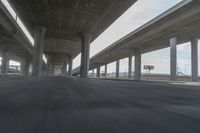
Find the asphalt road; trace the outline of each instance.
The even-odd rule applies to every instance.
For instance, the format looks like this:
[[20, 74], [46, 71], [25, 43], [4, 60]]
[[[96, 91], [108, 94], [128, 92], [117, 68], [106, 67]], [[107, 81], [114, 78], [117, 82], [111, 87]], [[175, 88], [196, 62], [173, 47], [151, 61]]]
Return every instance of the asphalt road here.
[[146, 82], [94, 80], [94, 79], [87, 80], [81, 79], [72, 79], [61, 77], [53, 77], [49, 78], [32, 79], [22, 80], [0, 80], [0, 133], [200, 133], [200, 87], [196, 86], [189, 86], [173, 85], [166, 83]]

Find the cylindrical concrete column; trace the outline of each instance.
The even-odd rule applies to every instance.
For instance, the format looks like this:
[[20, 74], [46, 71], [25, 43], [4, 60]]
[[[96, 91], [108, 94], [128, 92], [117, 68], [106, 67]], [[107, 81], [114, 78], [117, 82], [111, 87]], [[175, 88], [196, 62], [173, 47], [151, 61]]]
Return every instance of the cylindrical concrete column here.
[[24, 59], [21, 63], [22, 74], [25, 76], [28, 76], [29, 74], [30, 60], [28, 59]]
[[198, 38], [194, 38], [196, 39], [191, 40], [191, 53], [192, 61], [191, 59], [192, 69], [192, 81], [194, 82], [198, 81]]
[[134, 80], [141, 80], [141, 52], [142, 54], [141, 48], [136, 48], [135, 51], [135, 67]]
[[105, 66], [105, 76], [107, 79], [107, 63]]
[[66, 76], [67, 76], [67, 62], [64, 62], [63, 65], [62, 70], [62, 74]]
[[89, 61], [90, 45], [92, 35], [87, 33], [82, 33], [81, 36], [81, 60], [80, 73], [80, 77], [85, 78], [89, 77], [88, 76], [89, 66]]
[[4, 75], [8, 73], [9, 65], [8, 51], [6, 50], [2, 50], [2, 61], [1, 70], [1, 74], [5, 74]]
[[132, 73], [132, 56], [129, 56], [128, 60], [129, 58], [128, 69], [128, 78], [131, 79]]
[[94, 72], [94, 68], [92, 71], [92, 77], [94, 77], [95, 76]]
[[53, 64], [49, 58], [48, 56], [47, 65], [47, 76], [52, 76], [53, 74]]
[[120, 64], [120, 60], [119, 60], [117, 61], [116, 62], [116, 78], [119, 78], [119, 74]]
[[73, 64], [73, 60], [72, 56], [69, 56], [69, 62], [68, 75], [70, 78], [72, 75]]
[[54, 76], [55, 74], [55, 65], [56, 64], [52, 63], [52, 69], [51, 73], [53, 74], [50, 75]]
[[175, 81], [176, 80], [176, 76], [177, 70], [176, 71], [177, 67], [177, 38], [175, 37], [173, 38], [171, 38], [170, 41], [170, 80]]
[[101, 74], [100, 70], [100, 66], [98, 66], [97, 69], [97, 77], [100, 78]]
[[33, 65], [32, 76], [36, 77], [41, 76], [42, 76], [42, 67], [43, 55], [44, 41], [46, 29], [43, 27], [36, 27], [34, 35], [35, 44], [34, 42], [33, 60], [33, 64], [32, 62]]

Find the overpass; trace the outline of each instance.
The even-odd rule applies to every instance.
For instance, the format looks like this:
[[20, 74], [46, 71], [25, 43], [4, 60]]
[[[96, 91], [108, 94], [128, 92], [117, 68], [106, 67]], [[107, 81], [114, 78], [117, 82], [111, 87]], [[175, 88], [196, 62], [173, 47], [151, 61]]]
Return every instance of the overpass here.
[[[174, 80], [176, 76], [176, 45], [188, 41], [192, 41], [192, 65], [193, 81], [196, 81], [197, 67], [197, 39], [199, 36], [199, 26], [200, 3], [196, 0], [185, 0], [166, 12], [113, 44], [89, 60], [90, 43], [94, 40], [127, 9], [137, 1], [135, 0], [0, 0], [0, 46], [2, 61], [0, 81], [0, 133], [75, 133], [158, 133], [189, 133], [199, 133], [200, 109], [199, 105], [200, 85], [198, 82], [163, 82], [110, 80], [94, 79], [87, 78], [89, 69], [98, 68], [98, 76], [100, 72], [100, 66], [117, 60], [117, 76], [119, 76], [119, 68], [120, 64], [119, 59], [129, 57], [129, 76], [131, 76], [131, 58], [135, 55], [135, 79], [140, 81], [141, 67], [141, 54], [151, 51], [170, 46], [171, 48], [171, 80]], [[9, 77], [8, 70], [8, 63], [11, 59], [21, 62], [21, 66], [13, 66], [23, 68], [24, 77]], [[81, 78], [77, 77], [72, 77], [72, 69], [73, 59], [81, 52], [81, 65], [77, 73], [79, 73]], [[62, 76], [55, 76], [55, 72], [57, 65], [62, 72]], [[46, 62], [44, 56], [46, 56]]]
[[[100, 66], [106, 65], [112, 62], [117, 61], [117, 66], [119, 66], [118, 60], [129, 57], [129, 77], [131, 77], [132, 67], [132, 56], [135, 56], [135, 79], [140, 81], [141, 75], [141, 54], [161, 49], [162, 48], [171, 47], [171, 71], [170, 76], [171, 74], [171, 80], [175, 80], [176, 76], [176, 57], [176, 45], [179, 44], [191, 41], [192, 45], [192, 80], [197, 82], [198, 78], [198, 53], [197, 51], [198, 39], [200, 36], [200, 32], [198, 27], [200, 26], [200, 16], [199, 18], [200, 10], [199, 5], [200, 5], [198, 1], [184, 0], [165, 12], [150, 21], [129, 34], [114, 43], [97, 54], [90, 59], [90, 70], [97, 68], [98, 73], [100, 73]], [[74, 71], [74, 74], [78, 74], [80, 68], [76, 68]], [[119, 67], [118, 68], [116, 73], [119, 73]]]
[[[124, 2], [123, 0], [118, 0], [114, 2], [113, 0], [107, 1], [98, 2], [85, 0], [83, 1], [76, 0], [72, 1], [68, 0], [56, 1], [57, 0], [51, 1], [39, 1], [31, 0], [27, 1], [19, 0], [1, 0], [1, 21], [0, 21], [2, 28], [1, 32], [2, 42], [1, 44], [4, 50], [2, 51], [8, 51], [14, 55], [21, 57], [25, 57], [29, 60], [27, 64], [32, 64], [33, 72], [33, 76], [42, 76], [42, 66], [45, 66], [47, 75], [52, 75], [55, 64], [63, 65], [63, 72], [66, 73], [67, 69], [67, 63], [69, 67], [68, 73], [70, 77], [72, 74], [72, 68], [73, 58], [77, 56], [81, 52], [83, 56], [82, 63], [82, 77], [87, 77], [89, 46], [90, 42], [96, 38], [111, 24], [125, 11], [133, 4], [137, 1], [136, 0], [132, 0]], [[25, 35], [22, 27], [21, 29], [19, 25], [24, 21], [24, 27], [26, 27], [30, 33], [29, 32], [29, 36]], [[47, 66], [42, 62], [42, 58], [44, 54], [47, 59]], [[29, 41], [28, 37], [33, 38]], [[10, 49], [8, 45], [12, 45]], [[18, 51], [22, 48], [21, 52]], [[15, 47], [17, 47], [15, 51]]]

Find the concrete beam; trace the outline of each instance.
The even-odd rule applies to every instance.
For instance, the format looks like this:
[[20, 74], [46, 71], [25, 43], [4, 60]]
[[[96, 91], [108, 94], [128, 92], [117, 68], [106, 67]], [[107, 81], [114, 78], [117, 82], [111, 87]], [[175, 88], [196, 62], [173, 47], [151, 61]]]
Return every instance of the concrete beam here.
[[119, 60], [117, 61], [116, 62], [116, 78], [119, 78], [119, 74], [120, 64], [120, 60]]
[[131, 79], [132, 73], [132, 56], [129, 56], [128, 60], [129, 58], [128, 71], [128, 78]]
[[192, 81], [194, 82], [198, 81], [198, 38], [194, 38], [196, 39], [191, 40], [191, 53], [192, 61], [191, 59], [192, 68], [191, 66], [192, 70]]
[[73, 64], [73, 60], [72, 56], [69, 56], [69, 62], [68, 75], [70, 78], [72, 75]]
[[85, 78], [89, 77], [88, 76], [89, 66], [89, 61], [90, 45], [92, 35], [87, 33], [82, 33], [81, 36], [81, 60], [80, 73], [80, 77]]
[[170, 80], [175, 81], [176, 80], [177, 68], [177, 38], [175, 37], [173, 38], [171, 38], [170, 41]]
[[33, 67], [32, 76], [36, 77], [41, 76], [42, 76], [42, 68], [43, 54], [44, 44], [44, 40], [45, 36], [46, 28], [42, 27], [36, 27], [34, 36], [35, 42], [34, 46], [33, 61]]
[[26, 50], [31, 54], [33, 54], [32, 44], [30, 42], [24, 33], [13, 18], [8, 11], [2, 2], [0, 0], [0, 25], [5, 28], [8, 33], [10, 33], [13, 37], [14, 38], [22, 45], [23, 45]]
[[141, 80], [141, 52], [142, 54], [141, 48], [136, 48], [135, 51], [135, 67], [134, 80]]

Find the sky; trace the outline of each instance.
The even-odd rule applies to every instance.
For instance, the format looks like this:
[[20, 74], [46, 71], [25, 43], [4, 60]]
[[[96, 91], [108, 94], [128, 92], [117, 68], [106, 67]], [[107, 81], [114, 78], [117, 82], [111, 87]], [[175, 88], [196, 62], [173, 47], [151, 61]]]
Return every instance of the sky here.
[[[139, 0], [132, 6], [120, 17], [105, 31], [95, 40], [91, 43], [90, 49], [90, 57], [94, 56], [96, 54], [113, 43], [129, 33], [135, 30], [152, 19], [164, 12], [172, 7], [182, 1], [183, 0]], [[169, 74], [169, 67], [170, 63], [169, 61], [170, 53], [169, 48], [165, 48], [157, 51], [155, 51], [148, 53], [142, 55], [142, 66], [147, 64], [155, 66], [155, 70], [151, 72], [158, 73]], [[191, 74], [191, 65], [190, 60], [191, 56], [190, 47], [190, 43], [185, 43], [187, 44], [182, 44], [177, 46], [177, 64], [178, 70], [186, 74]], [[128, 71], [128, 59], [123, 59], [121, 60], [120, 61], [120, 72]], [[108, 64], [108, 72], [115, 72], [116, 68], [116, 62]], [[80, 65], [80, 56], [79, 54], [74, 60], [73, 68], [75, 68]], [[142, 68], [142, 72], [146, 72], [143, 70]], [[134, 70], [134, 66], [133, 64], [133, 68]]]

